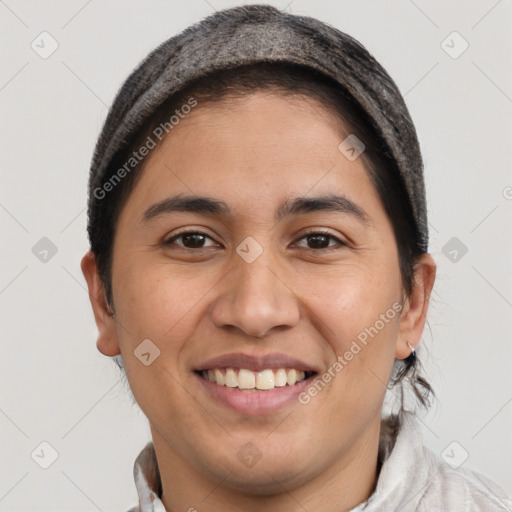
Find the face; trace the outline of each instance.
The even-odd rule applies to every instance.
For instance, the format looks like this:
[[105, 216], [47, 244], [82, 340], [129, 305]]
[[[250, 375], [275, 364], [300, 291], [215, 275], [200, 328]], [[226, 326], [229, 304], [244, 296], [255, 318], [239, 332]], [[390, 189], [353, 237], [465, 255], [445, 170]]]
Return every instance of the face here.
[[[303, 483], [356, 456], [378, 433], [383, 398], [395, 358], [404, 358], [411, 352], [406, 343], [418, 344], [426, 310], [424, 287], [413, 302], [403, 297], [397, 249], [392, 227], [361, 158], [349, 159], [337, 148], [350, 132], [312, 100], [255, 93], [241, 101], [211, 105], [198, 105], [146, 159], [144, 171], [120, 214], [113, 247], [112, 284], [115, 319], [103, 315], [98, 301], [93, 304], [100, 333], [97, 347], [106, 355], [122, 354], [131, 390], [150, 423], [156, 450], [199, 479], [219, 481], [227, 477], [225, 485], [264, 494]], [[91, 289], [99, 285], [97, 275], [82, 264]]]

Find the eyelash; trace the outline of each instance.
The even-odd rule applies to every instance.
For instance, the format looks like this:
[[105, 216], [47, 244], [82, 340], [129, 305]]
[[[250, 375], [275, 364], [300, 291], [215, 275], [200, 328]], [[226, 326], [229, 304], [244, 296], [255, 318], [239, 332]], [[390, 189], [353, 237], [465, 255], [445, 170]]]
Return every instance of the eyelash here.
[[[296, 241], [300, 241], [310, 236], [317, 235], [322, 235], [334, 240], [342, 247], [346, 247], [348, 245], [330, 233], [326, 231], [320, 230], [314, 230], [304, 234]], [[168, 246], [174, 243], [178, 239], [186, 235], [198, 235], [213, 239], [212, 237], [205, 233], [200, 231], [184, 231], [174, 235], [169, 239], [164, 241], [163, 244], [164, 246]], [[201, 248], [195, 249], [179, 246], [182, 249], [193, 252], [197, 252], [199, 253], [203, 251], [208, 250], [208, 248]], [[314, 249], [309, 249], [316, 252], [323, 251], [339, 250], [339, 248], [327, 247], [326, 248]]]

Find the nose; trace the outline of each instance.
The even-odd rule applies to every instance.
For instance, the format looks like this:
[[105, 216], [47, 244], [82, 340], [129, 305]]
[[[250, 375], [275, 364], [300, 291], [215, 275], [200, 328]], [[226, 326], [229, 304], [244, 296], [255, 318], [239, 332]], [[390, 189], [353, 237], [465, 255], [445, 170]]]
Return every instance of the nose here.
[[235, 260], [234, 267], [227, 277], [225, 288], [215, 302], [211, 312], [213, 323], [218, 327], [223, 328], [230, 327], [239, 329], [249, 336], [254, 337], [262, 337], [274, 328], [293, 327], [298, 323], [300, 316], [300, 305], [298, 299], [292, 290], [292, 283], [287, 283], [282, 271], [280, 273], [278, 265], [267, 257], [265, 252], [250, 264], [245, 261], [237, 255]]

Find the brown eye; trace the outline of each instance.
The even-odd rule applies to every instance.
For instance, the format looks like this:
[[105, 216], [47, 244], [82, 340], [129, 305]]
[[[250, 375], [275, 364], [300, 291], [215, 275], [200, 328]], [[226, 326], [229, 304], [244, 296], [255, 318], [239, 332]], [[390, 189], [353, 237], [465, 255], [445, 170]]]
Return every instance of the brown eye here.
[[[206, 247], [204, 244], [207, 238], [213, 241], [209, 236], [204, 233], [195, 231], [189, 231], [180, 233], [165, 241], [164, 245], [168, 246], [169, 245], [175, 244], [186, 249], [202, 249]], [[181, 239], [181, 244], [176, 242]]]
[[331, 240], [335, 241], [338, 245], [345, 246], [346, 244], [331, 234], [326, 232], [311, 232], [300, 238], [299, 241], [306, 240], [307, 248], [316, 250], [329, 249], [334, 246], [329, 244]]

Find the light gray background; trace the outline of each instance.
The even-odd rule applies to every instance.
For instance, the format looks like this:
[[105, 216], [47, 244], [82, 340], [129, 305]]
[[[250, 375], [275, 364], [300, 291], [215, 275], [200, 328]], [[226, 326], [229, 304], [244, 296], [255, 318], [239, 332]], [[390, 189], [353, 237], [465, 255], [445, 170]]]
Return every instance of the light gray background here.
[[[131, 404], [114, 363], [96, 351], [96, 330], [79, 263], [88, 246], [86, 235], [86, 183], [94, 143], [118, 87], [137, 63], [159, 43], [215, 10], [243, 3], [223, 0], [159, 1], [84, 0], [41, 2], [0, 0], [1, 55], [0, 96], [2, 126], [0, 210], [1, 233], [0, 300], [2, 328], [0, 418], [0, 511], [123, 511], [137, 502], [132, 473], [134, 459], [150, 436], [146, 420]], [[388, 70], [404, 94], [417, 128], [425, 160], [431, 235], [430, 249], [438, 264], [438, 275], [424, 340], [429, 351], [421, 353], [439, 400], [422, 422], [426, 444], [439, 454], [454, 440], [470, 454], [464, 465], [480, 471], [512, 493], [512, 380], [511, 376], [512, 288], [512, 177], [510, 159], [512, 98], [511, 53], [512, 0], [451, 1], [280, 1], [269, 2], [294, 13], [311, 15], [332, 24], [360, 40]], [[60, 457], [45, 471], [30, 456], [43, 440], [52, 444]], [[450, 57], [440, 44], [455, 30], [470, 44], [459, 58]], [[43, 237], [48, 237], [59, 251], [45, 263], [36, 258], [31, 248]], [[39, 34], [47, 30], [60, 46], [45, 60], [31, 48], [32, 41], [49, 49], [49, 39], [41, 43]], [[445, 245], [456, 236], [469, 251], [455, 262]], [[452, 37], [444, 44], [457, 54], [463, 42]], [[462, 456], [457, 444], [455, 456]]]

